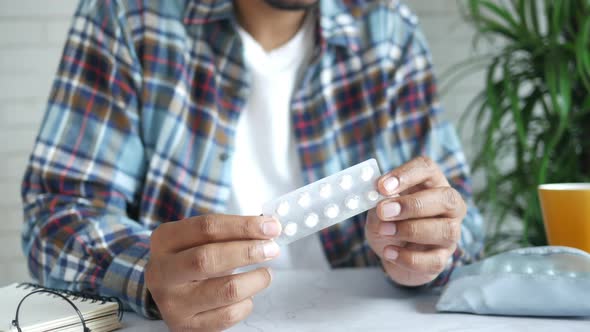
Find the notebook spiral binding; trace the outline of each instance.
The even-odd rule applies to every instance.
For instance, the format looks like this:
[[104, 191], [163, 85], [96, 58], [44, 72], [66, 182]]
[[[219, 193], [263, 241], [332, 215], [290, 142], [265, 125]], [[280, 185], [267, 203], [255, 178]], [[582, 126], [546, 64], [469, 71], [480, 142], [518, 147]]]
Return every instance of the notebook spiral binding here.
[[96, 295], [86, 294], [81, 292], [44, 287], [40, 285], [31, 283], [20, 283], [15, 287], [32, 291], [23, 297], [19, 303], [16, 311], [15, 318], [12, 322], [12, 325], [16, 327], [19, 332], [21, 331], [19, 324], [19, 310], [22, 303], [28, 296], [39, 293], [45, 293], [45, 295], [54, 297], [55, 298], [61, 298], [68, 302], [74, 309], [80, 318], [84, 331], [91, 332], [86, 326], [86, 323], [82, 314], [73, 301], [80, 299], [81, 302], [90, 301], [92, 303], [96, 303], [100, 302], [100, 306], [108, 302], [118, 302], [118, 316], [119, 322], [123, 317], [123, 306], [121, 301], [115, 297], [107, 297]]

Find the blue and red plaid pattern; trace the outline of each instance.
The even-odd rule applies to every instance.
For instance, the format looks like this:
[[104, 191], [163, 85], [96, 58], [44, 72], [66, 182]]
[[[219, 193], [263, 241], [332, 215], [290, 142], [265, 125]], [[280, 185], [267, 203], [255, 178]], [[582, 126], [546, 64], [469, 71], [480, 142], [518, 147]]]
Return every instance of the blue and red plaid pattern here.
[[[95, 1], [81, 1], [75, 14], [52, 89], [44, 119], [33, 150], [22, 187], [26, 223], [22, 242], [32, 276], [44, 285], [118, 296], [127, 307], [147, 316], [156, 315], [144, 282], [144, 268], [149, 256], [149, 234], [161, 223], [212, 212], [223, 213], [230, 193], [230, 176], [236, 123], [249, 92], [248, 75], [245, 69], [231, 0], [171, 1]], [[429, 51], [413, 14], [399, 1], [352, 1], [322, 0], [319, 7], [315, 53], [293, 96], [291, 108], [302, 172], [309, 183], [374, 156], [385, 172], [419, 155], [428, 155], [440, 165], [453, 186], [461, 192], [469, 204], [460, 245], [446, 271], [435, 282], [443, 284], [454, 267], [477, 259], [483, 246], [482, 219], [472, 203], [467, 164], [452, 126], [438, 121], [440, 111]], [[322, 231], [321, 239], [332, 267], [379, 265], [379, 260], [366, 243], [363, 215]]]

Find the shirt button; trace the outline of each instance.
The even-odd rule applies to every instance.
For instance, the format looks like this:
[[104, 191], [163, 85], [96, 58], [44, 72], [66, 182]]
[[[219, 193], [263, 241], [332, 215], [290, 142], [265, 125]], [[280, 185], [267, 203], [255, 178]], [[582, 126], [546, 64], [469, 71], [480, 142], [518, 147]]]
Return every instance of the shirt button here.
[[219, 156], [219, 160], [223, 162], [229, 159], [229, 154], [225, 152], [221, 152]]

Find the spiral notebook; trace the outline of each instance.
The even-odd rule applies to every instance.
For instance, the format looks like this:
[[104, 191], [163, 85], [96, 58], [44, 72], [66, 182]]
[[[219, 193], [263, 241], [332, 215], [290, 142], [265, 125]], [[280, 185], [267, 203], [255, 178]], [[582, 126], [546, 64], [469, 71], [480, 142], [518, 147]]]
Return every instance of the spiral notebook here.
[[116, 330], [121, 327], [122, 307], [116, 299], [84, 295], [79, 293], [45, 288], [29, 283], [17, 283], [0, 288], [0, 332], [9, 331], [18, 331], [16, 322], [22, 332], [61, 331], [82, 331], [84, 326], [91, 332], [104, 332]]

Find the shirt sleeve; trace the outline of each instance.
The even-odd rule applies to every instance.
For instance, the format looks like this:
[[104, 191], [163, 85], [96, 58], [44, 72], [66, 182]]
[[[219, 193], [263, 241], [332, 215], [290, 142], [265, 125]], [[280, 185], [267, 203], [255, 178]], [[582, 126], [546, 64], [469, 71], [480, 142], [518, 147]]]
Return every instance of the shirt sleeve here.
[[434, 286], [444, 285], [455, 267], [467, 264], [479, 259], [482, 255], [484, 239], [483, 220], [473, 201], [470, 175], [470, 171], [458, 137], [454, 128], [451, 124], [440, 120], [442, 109], [439, 103], [436, 88], [436, 82], [430, 53], [425, 39], [420, 29], [416, 27], [409, 36], [406, 45], [402, 48], [400, 64], [395, 73], [395, 82], [400, 86], [397, 100], [392, 101], [393, 119], [398, 125], [396, 136], [399, 140], [397, 145], [399, 160], [406, 162], [420, 155], [427, 156], [437, 163], [452, 186], [461, 194], [468, 206], [467, 213], [462, 223], [462, 232], [458, 247], [452, 256], [443, 272], [429, 285]]
[[146, 163], [140, 132], [138, 109], [138, 93], [141, 83], [140, 67], [135, 59], [130, 36], [121, 20], [122, 10], [112, 1], [81, 1], [75, 13], [51, 92], [43, 121], [34, 146], [22, 185], [25, 220], [23, 235], [23, 246], [32, 276], [40, 283], [47, 286], [118, 297], [126, 307], [148, 317], [156, 315], [144, 282], [144, 268], [148, 259], [150, 229], [137, 221], [138, 211], [137, 202]]

